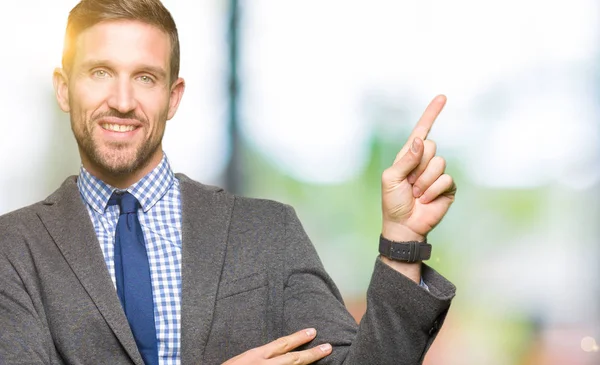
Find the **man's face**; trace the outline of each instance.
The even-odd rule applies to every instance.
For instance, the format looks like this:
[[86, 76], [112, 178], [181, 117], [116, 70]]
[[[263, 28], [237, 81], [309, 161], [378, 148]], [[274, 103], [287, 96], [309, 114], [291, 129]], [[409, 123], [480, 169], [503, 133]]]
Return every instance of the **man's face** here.
[[76, 139], [84, 167], [100, 177], [138, 175], [144, 171], [140, 178], [157, 164], [162, 157], [161, 142], [167, 120], [173, 118], [183, 91], [183, 80], [179, 79], [172, 83], [169, 79], [171, 48], [169, 36], [157, 27], [140, 22], [123, 20], [98, 23], [81, 33], [76, 41], [76, 52], [68, 74], [63, 70], [55, 72], [55, 85], [59, 104], [64, 111], [70, 112], [71, 126]]

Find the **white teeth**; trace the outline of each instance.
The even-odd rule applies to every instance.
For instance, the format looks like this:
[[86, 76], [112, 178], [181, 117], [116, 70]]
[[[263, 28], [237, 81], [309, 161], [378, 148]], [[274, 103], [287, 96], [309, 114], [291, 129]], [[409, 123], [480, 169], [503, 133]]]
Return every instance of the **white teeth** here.
[[127, 132], [132, 131], [136, 128], [134, 126], [130, 126], [104, 123], [100, 126], [104, 129], [117, 132]]

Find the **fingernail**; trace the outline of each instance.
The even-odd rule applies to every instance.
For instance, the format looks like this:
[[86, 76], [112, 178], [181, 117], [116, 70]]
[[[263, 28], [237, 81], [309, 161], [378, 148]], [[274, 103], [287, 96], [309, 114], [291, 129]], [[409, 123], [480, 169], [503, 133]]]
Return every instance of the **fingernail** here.
[[306, 334], [308, 337], [312, 337], [316, 334], [316, 330], [314, 328], [310, 328], [305, 330]]
[[325, 352], [329, 352], [331, 349], [332, 348], [330, 344], [323, 344], [318, 347], [322, 350], [321, 351]]
[[413, 153], [417, 153], [418, 152], [417, 150], [416, 137], [413, 141], [413, 142], [411, 146], [411, 150]]
[[414, 186], [413, 189], [413, 193], [414, 197], [418, 197], [417, 198], [421, 196], [421, 190], [416, 186]]

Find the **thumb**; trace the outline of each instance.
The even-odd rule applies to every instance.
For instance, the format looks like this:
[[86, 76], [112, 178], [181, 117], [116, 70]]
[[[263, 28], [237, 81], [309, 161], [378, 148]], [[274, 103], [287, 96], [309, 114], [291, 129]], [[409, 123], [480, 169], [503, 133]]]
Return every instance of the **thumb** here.
[[401, 180], [406, 179], [409, 174], [418, 166], [422, 158], [424, 151], [424, 143], [420, 138], [416, 137], [413, 141], [410, 148], [406, 152], [399, 160], [395, 161], [392, 167], [396, 174], [396, 179]]

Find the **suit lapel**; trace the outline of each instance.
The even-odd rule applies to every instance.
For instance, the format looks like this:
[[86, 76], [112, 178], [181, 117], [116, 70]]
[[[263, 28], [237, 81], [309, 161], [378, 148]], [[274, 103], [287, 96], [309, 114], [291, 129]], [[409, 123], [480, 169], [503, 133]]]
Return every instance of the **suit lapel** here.
[[227, 234], [234, 200], [233, 196], [218, 189], [212, 190], [192, 181], [185, 176], [177, 174], [181, 184], [181, 191], [183, 226], [182, 239], [183, 250], [182, 257], [182, 276], [181, 341], [182, 364], [199, 364], [206, 345], [211, 327], [218, 286], [225, 256]]
[[102, 252], [91, 221], [76, 184], [76, 177], [68, 178], [60, 189], [46, 200], [38, 215], [73, 271], [108, 324], [125, 349], [136, 364], [144, 365], [137, 348], [136, 344], [121, 306], [104, 260]]

